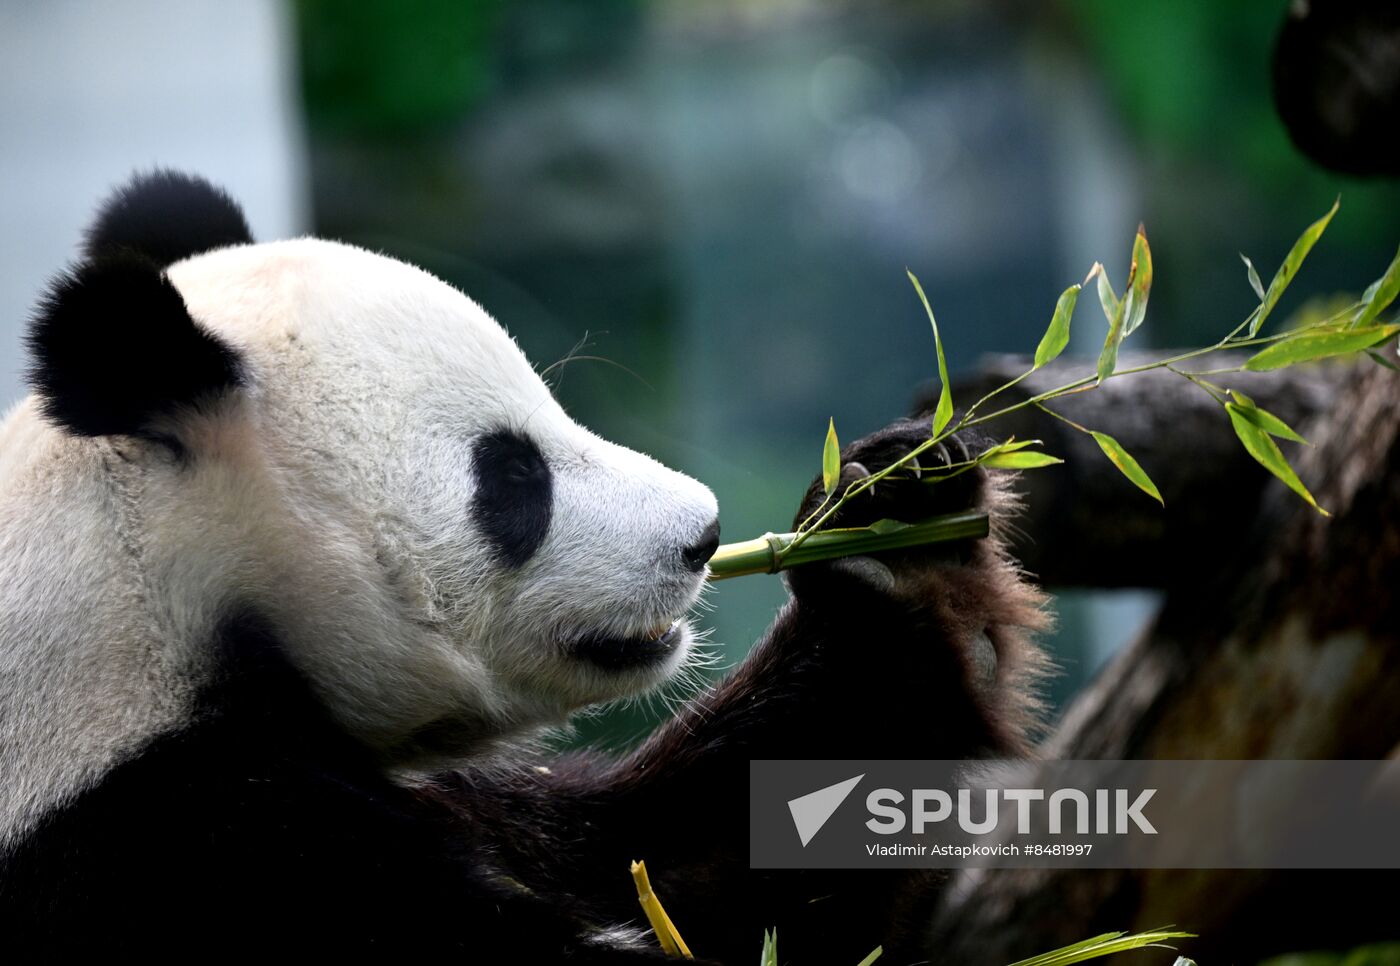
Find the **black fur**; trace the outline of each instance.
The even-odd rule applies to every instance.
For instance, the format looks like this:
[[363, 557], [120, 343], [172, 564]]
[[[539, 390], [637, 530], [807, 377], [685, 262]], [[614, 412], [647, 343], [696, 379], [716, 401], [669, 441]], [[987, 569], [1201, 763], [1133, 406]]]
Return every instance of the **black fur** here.
[[368, 954], [385, 961], [449, 953], [457, 962], [645, 962], [660, 955], [619, 955], [584, 943], [567, 907], [546, 903], [499, 879], [472, 829], [461, 826], [449, 812], [389, 781], [365, 750], [344, 735], [281, 654], [276, 639], [255, 619], [232, 621], [219, 641], [227, 674], [204, 694], [193, 725], [157, 739], [107, 775], [99, 785], [51, 814], [21, 844], [0, 856], [0, 946], [12, 962], [66, 962], [74, 959], [184, 961], [206, 957], [263, 959], [268, 955]]
[[254, 241], [241, 208], [224, 191], [201, 178], [170, 170], [159, 169], [137, 176], [116, 191], [102, 206], [95, 222], [88, 230], [84, 255], [91, 260], [125, 252], [139, 254], [162, 268], [182, 259], [217, 248]]
[[53, 281], [30, 322], [27, 339], [32, 358], [28, 376], [47, 418], [77, 435], [92, 436], [115, 434], [149, 435], [173, 441], [152, 425], [162, 416], [215, 398], [241, 382], [237, 353], [198, 327], [162, 270], [171, 263], [215, 248], [253, 241], [241, 210], [222, 190], [199, 178], [165, 169], [134, 177], [105, 203], [87, 234], [83, 260]]
[[128, 250], [84, 262], [57, 277], [32, 318], [26, 338], [32, 359], [28, 374], [46, 417], [75, 434], [86, 436], [115, 434], [162, 435], [153, 425], [160, 417], [217, 397], [240, 383], [239, 359], [232, 350], [194, 324], [178, 292], [154, 261]]
[[476, 487], [470, 510], [497, 556], [506, 567], [522, 567], [536, 552], [547, 534], [552, 514], [552, 473], [537, 445], [526, 436], [509, 430], [499, 430], [480, 437], [473, 446], [473, 464]]

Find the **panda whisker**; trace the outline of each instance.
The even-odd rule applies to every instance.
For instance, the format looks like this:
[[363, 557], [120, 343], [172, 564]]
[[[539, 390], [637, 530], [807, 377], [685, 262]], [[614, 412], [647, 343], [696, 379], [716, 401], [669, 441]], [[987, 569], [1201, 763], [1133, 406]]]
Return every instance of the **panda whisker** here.
[[[567, 365], [577, 361], [587, 361], [600, 362], [622, 370], [636, 379], [650, 391], [655, 392], [654, 387], [630, 367], [608, 357], [584, 352], [592, 346], [589, 341], [591, 333], [585, 330], [584, 335], [566, 355], [541, 370], [540, 376], [550, 387], [552, 391], [556, 391], [562, 383], [562, 372]], [[549, 375], [558, 370], [561, 374], [553, 383], [549, 383]]]
[[[634, 370], [623, 364], [607, 357], [588, 354], [573, 355], [554, 364], [551, 368], [578, 361], [590, 361], [603, 363], [619, 369], [633, 377], [648, 390], [654, 392], [654, 387], [644, 378]], [[557, 381], [550, 387], [556, 390], [561, 381]]]
[[562, 357], [539, 372], [540, 377], [550, 388], [553, 392], [562, 382], [562, 374], [559, 380], [554, 383], [550, 383], [549, 378], [550, 374], [557, 369], [562, 373], [562, 369], [586, 350], [592, 347], [590, 340], [590, 331], [586, 329], [578, 342]]

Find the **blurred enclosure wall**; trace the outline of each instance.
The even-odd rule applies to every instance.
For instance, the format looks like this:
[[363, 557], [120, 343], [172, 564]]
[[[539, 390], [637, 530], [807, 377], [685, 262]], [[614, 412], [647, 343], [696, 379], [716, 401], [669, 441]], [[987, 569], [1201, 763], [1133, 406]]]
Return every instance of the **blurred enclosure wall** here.
[[0, 405], [22, 395], [20, 330], [39, 290], [69, 260], [99, 198], [134, 171], [160, 165], [193, 169], [226, 186], [244, 205], [254, 231], [261, 237], [281, 237], [306, 231], [311, 223], [306, 188], [303, 110], [297, 81], [293, 11], [275, 0], [124, 0], [120, 3], [0, 0], [0, 340]]
[[[572, 354], [586, 357], [550, 371], [562, 400], [583, 423], [704, 479], [718, 492], [727, 539], [787, 528], [796, 498], [815, 471], [828, 416], [849, 440], [899, 415], [934, 371], [932, 337], [903, 272], [913, 268], [930, 294], [955, 372], [974, 366], [982, 352], [1032, 350], [1058, 293], [1101, 259], [1121, 285], [1133, 228], [1146, 222], [1158, 272], [1140, 348], [1211, 340], [1248, 312], [1252, 298], [1236, 253], [1244, 250], [1268, 273], [1302, 227], [1342, 194], [1343, 210], [1284, 308], [1382, 271], [1400, 234], [1395, 190], [1320, 174], [1293, 152], [1268, 102], [1268, 55], [1286, 0], [1187, 5], [1169, 0], [1068, 0], [987, 3], [874, 0], [385, 0], [216, 3], [158, 0], [116, 4], [0, 4], [0, 118], [4, 225], [0, 285], [6, 335], [2, 390], [16, 396], [20, 323], [44, 278], [63, 263], [95, 198], [132, 168], [161, 162], [201, 170], [244, 200], [259, 238], [310, 230], [416, 261], [461, 287], [502, 320], [541, 369]], [[1122, 593], [1061, 595], [1057, 700], [1072, 692], [1143, 620], [1151, 599]], [[715, 587], [704, 619], [727, 662], [739, 658], [783, 598], [776, 578], [752, 578]], [[1092, 355], [1104, 332], [1096, 300], [1081, 300], [1072, 347]], [[636, 711], [590, 727], [618, 739], [645, 724]]]

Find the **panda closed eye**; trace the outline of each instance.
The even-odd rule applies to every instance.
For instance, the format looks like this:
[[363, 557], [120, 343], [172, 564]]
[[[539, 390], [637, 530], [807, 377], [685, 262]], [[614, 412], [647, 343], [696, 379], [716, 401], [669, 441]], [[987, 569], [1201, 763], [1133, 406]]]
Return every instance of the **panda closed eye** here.
[[472, 458], [476, 489], [471, 505], [472, 516], [486, 538], [497, 559], [507, 568], [518, 569], [531, 559], [545, 539], [552, 515], [552, 476], [548, 463], [532, 439], [508, 429], [500, 429], [479, 437], [473, 445]]

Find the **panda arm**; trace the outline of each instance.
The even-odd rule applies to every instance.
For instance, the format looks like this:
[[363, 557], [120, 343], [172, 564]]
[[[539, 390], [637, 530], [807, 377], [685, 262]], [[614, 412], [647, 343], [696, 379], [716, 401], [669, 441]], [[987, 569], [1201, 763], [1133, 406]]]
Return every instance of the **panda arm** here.
[[[432, 793], [450, 803], [477, 829], [491, 829], [494, 853], [523, 880], [548, 893], [589, 896], [601, 918], [636, 917], [636, 899], [626, 872], [629, 859], [645, 858], [658, 892], [692, 947], [739, 958], [758, 949], [763, 927], [781, 926], [786, 956], [809, 946], [816, 961], [860, 960], [874, 945], [897, 936], [931, 880], [921, 873], [754, 872], [747, 868], [749, 759], [766, 758], [958, 758], [1024, 751], [1031, 707], [1027, 689], [1037, 662], [1024, 630], [1042, 624], [1040, 595], [1024, 583], [994, 537], [950, 551], [907, 552], [850, 567], [812, 566], [791, 573], [792, 598], [742, 664], [711, 691], [694, 699], [631, 754], [618, 760], [580, 753], [501, 781], [483, 773], [446, 776]], [[883, 517], [910, 519], [976, 506], [998, 517], [1008, 500], [991, 481], [967, 473], [960, 487], [886, 481], [843, 522], [851, 526]], [[842, 461], [851, 474], [886, 466], [928, 436], [924, 421], [902, 421], [847, 448]], [[821, 503], [820, 484], [813, 484], [798, 518]]]

